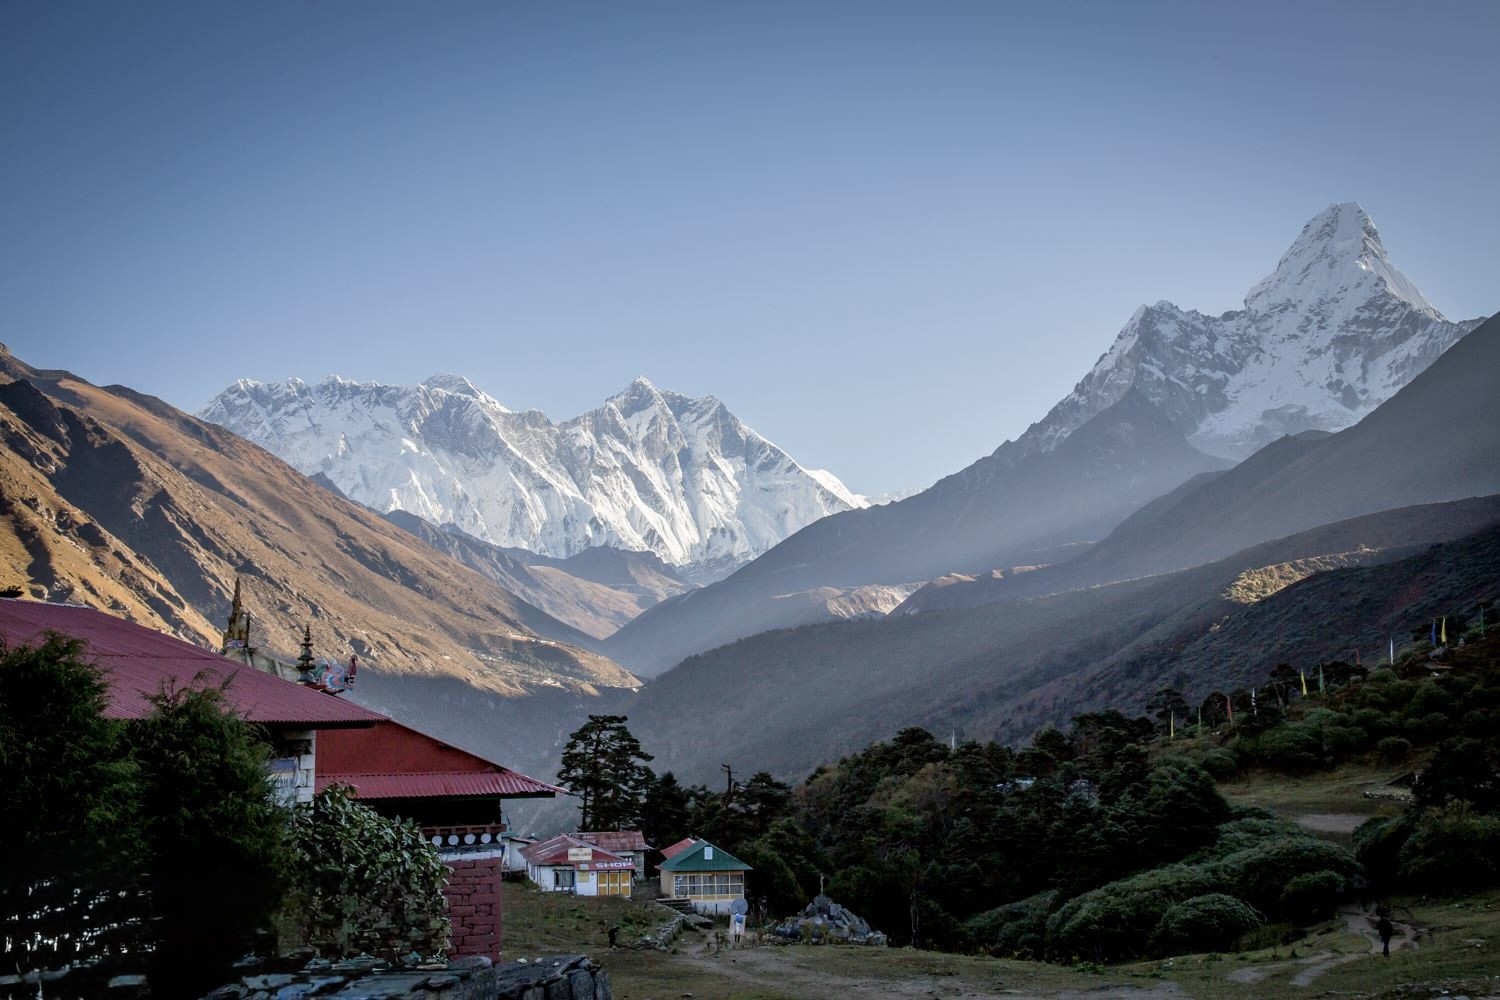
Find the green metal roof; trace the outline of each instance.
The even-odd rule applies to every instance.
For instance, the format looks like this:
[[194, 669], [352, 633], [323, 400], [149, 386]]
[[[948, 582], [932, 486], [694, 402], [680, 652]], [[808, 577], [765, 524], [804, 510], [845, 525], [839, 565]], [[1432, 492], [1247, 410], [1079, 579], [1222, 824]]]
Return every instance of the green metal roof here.
[[[752, 870], [751, 866], [741, 861], [724, 851], [705, 841], [700, 841], [692, 847], [677, 854], [662, 863], [661, 870], [671, 872], [708, 872]], [[712, 849], [712, 859], [705, 859], [706, 849]]]

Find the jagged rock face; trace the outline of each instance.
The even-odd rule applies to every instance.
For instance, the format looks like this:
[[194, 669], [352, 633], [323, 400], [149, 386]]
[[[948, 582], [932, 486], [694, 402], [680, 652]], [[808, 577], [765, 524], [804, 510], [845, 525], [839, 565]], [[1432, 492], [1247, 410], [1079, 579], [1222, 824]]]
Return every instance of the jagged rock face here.
[[200, 415], [274, 452], [307, 474], [322, 473], [350, 498], [381, 511], [403, 510], [491, 542], [562, 558], [599, 545], [653, 552], [669, 565], [692, 567], [704, 575], [721, 575], [824, 515], [864, 505], [829, 473], [805, 470], [785, 453], [742, 423], [713, 397], [695, 399], [659, 390], [642, 378], [597, 409], [557, 425], [537, 411], [514, 413], [461, 377], [443, 374], [412, 388], [352, 382], [332, 377], [314, 386], [295, 379], [273, 384], [242, 380], [213, 399]]
[[1402, 387], [1481, 321], [1448, 322], [1391, 262], [1370, 217], [1355, 203], [1332, 205], [1309, 222], [1273, 272], [1248, 292], [1244, 309], [1212, 317], [1162, 301], [1138, 310], [1087, 376], [1039, 422], [1001, 451], [1014, 461], [1028, 454], [1050, 451], [1082, 423], [1120, 399], [1132, 386], [1167, 415], [1196, 448], [1238, 460], [1282, 435], [1310, 430], [1336, 431], [1351, 426]]

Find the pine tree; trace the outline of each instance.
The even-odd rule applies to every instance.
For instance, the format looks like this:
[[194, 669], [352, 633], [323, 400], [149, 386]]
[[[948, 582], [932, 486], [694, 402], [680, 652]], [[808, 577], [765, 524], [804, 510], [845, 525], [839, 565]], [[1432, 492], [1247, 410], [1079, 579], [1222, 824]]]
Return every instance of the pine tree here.
[[673, 843], [694, 832], [689, 821], [692, 798], [688, 789], [681, 785], [673, 772], [668, 771], [652, 781], [643, 798], [641, 830], [647, 843], [655, 845], [659, 848]]
[[0, 644], [0, 817], [0, 940], [4, 940], [5, 972], [88, 964], [116, 952], [139, 952], [145, 907], [136, 877], [140, 851], [137, 772], [123, 742], [121, 723], [103, 717], [109, 701], [108, 684], [78, 641], [49, 633], [36, 647]]
[[[127, 730], [140, 776], [146, 875], [150, 889], [155, 940], [148, 976], [152, 995], [160, 1000], [202, 996], [224, 980], [234, 960], [260, 944], [282, 901], [289, 874], [287, 812], [273, 797], [265, 772], [270, 750], [260, 731], [233, 713], [219, 687], [183, 687], [163, 690], [149, 697], [154, 710]], [[213, 905], [205, 906], [205, 890], [212, 894]]]
[[580, 801], [581, 815], [580, 828], [584, 830], [628, 829], [639, 825], [646, 790], [655, 781], [653, 771], [643, 763], [653, 759], [626, 728], [627, 716], [590, 715], [587, 722], [571, 735], [562, 755], [559, 779]]

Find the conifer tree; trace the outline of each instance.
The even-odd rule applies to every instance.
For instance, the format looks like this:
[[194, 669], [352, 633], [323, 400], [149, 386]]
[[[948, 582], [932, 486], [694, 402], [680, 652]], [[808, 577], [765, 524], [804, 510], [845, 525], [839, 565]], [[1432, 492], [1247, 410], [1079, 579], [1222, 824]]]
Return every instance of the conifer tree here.
[[606, 830], [631, 828], [639, 825], [645, 795], [655, 776], [645, 762], [652, 760], [626, 726], [627, 717], [615, 715], [590, 715], [587, 722], [571, 735], [562, 755], [558, 780], [580, 799], [580, 828], [584, 830]]
[[142, 923], [142, 902], [135, 877], [139, 850], [136, 770], [124, 747], [120, 723], [103, 717], [108, 701], [107, 684], [79, 641], [50, 633], [35, 646], [0, 646], [0, 817], [0, 937], [5, 943], [6, 973], [89, 963], [122, 949], [135, 950]]
[[200, 997], [225, 979], [233, 961], [259, 944], [282, 900], [288, 875], [287, 812], [273, 797], [265, 772], [270, 750], [258, 730], [233, 713], [219, 689], [211, 687], [167, 688], [149, 697], [154, 710], [127, 730], [139, 771], [146, 879], [150, 889], [155, 941], [148, 976], [154, 998]]

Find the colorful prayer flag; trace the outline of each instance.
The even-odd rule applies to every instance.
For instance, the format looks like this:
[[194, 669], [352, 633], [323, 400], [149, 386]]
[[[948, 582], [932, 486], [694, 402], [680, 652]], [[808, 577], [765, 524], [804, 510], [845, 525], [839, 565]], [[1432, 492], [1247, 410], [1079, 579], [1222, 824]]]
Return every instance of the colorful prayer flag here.
[[1170, 714], [1169, 721], [1169, 740], [1175, 740], [1175, 710]]
[[1301, 692], [1305, 698], [1308, 694], [1308, 690], [1307, 681], [1304, 670], [1299, 671], [1301, 682]]
[[1320, 663], [1319, 669], [1318, 684], [1320, 694], [1326, 691], [1323, 667]]
[[1447, 644], [1446, 629], [1446, 617], [1443, 617], [1441, 627], [1440, 642], [1443, 646]]
[[1233, 724], [1233, 712], [1231, 699], [1226, 694], [1226, 706], [1228, 722], [1232, 727]]
[[1390, 646], [1389, 659], [1392, 666], [1394, 665], [1394, 639], [1393, 636], [1390, 640]]

